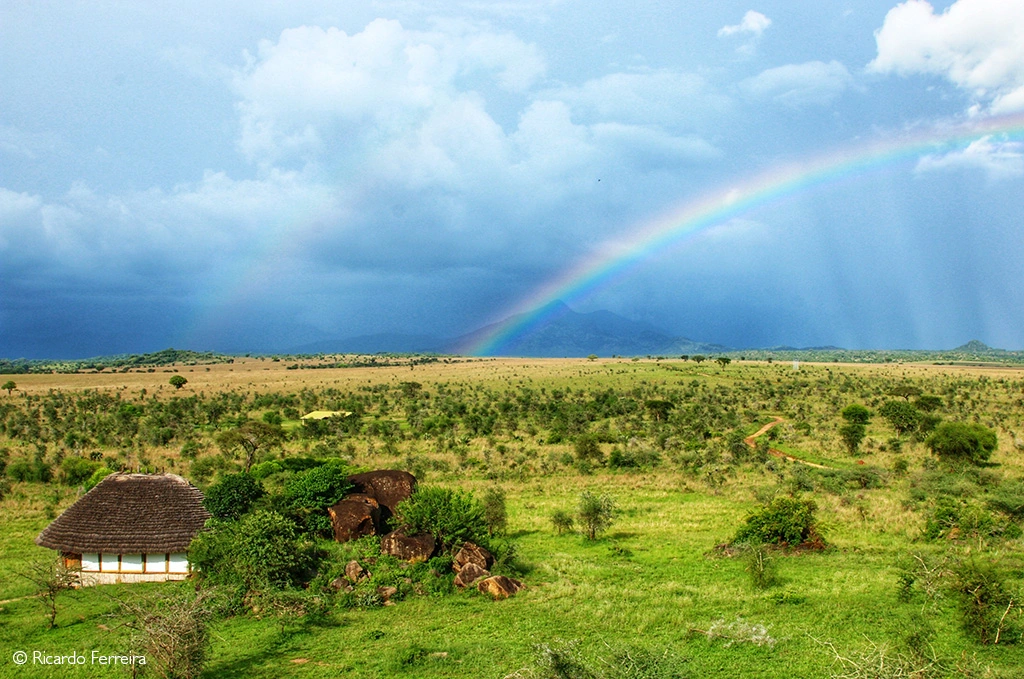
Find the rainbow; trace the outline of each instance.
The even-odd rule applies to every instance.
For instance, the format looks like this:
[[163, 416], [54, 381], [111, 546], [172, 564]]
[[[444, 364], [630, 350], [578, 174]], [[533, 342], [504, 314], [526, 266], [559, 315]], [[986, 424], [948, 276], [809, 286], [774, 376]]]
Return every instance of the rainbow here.
[[498, 355], [512, 347], [516, 341], [548, 322], [563, 307], [551, 303], [560, 300], [567, 304], [584, 299], [598, 290], [622, 279], [653, 255], [689, 240], [747, 212], [790, 196], [928, 154], [954, 151], [987, 136], [1000, 135], [1007, 140], [1024, 136], [1024, 113], [1011, 116], [991, 117], [960, 124], [914, 131], [775, 167], [722, 190], [706, 198], [685, 203], [650, 221], [630, 229], [627, 236], [615, 244], [607, 244], [541, 286], [500, 315], [504, 321], [493, 324], [487, 333], [462, 349], [462, 353], [481, 356]]

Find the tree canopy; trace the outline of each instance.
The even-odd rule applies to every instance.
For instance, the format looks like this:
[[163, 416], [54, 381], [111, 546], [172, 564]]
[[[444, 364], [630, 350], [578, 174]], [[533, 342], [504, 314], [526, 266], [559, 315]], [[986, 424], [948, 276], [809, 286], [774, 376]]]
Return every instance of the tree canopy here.
[[956, 422], [945, 422], [938, 425], [926, 443], [931, 452], [941, 459], [954, 464], [970, 463], [975, 465], [985, 463], [996, 449], [998, 444], [996, 432], [980, 424]]

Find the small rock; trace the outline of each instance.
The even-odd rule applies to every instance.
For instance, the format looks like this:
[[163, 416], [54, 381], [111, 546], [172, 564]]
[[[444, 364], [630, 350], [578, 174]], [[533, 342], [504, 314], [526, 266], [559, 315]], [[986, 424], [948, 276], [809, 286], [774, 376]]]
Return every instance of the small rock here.
[[464, 565], [455, 577], [454, 584], [461, 589], [471, 585], [476, 581], [482, 578], [490, 577], [491, 573], [487, 570], [474, 563], [471, 562]]
[[330, 583], [330, 587], [336, 591], [351, 591], [352, 587], [348, 580], [344, 577], [337, 577]]
[[391, 597], [398, 593], [398, 588], [391, 586], [382, 586], [377, 588], [377, 592], [382, 598], [384, 605], [393, 605], [394, 602], [391, 601]]
[[490, 577], [480, 581], [477, 586], [480, 591], [489, 595], [496, 600], [510, 597], [525, 587], [521, 582], [508, 577], [499, 575]]
[[466, 542], [454, 557], [452, 567], [456, 573], [460, 572], [465, 565], [469, 563], [473, 563], [485, 570], [490, 569], [494, 562], [494, 557], [489, 551], [471, 542]]
[[354, 584], [364, 579], [368, 579], [370, 575], [355, 559], [346, 564], [345, 571], [345, 577]]

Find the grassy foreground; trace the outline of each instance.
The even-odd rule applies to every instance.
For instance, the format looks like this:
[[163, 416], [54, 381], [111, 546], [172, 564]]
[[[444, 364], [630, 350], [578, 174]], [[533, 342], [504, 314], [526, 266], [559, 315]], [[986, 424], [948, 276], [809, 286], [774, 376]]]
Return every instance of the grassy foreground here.
[[[612, 470], [599, 465], [589, 474], [568, 465], [501, 469], [481, 463], [458, 465], [502, 443], [518, 445], [515, 431], [469, 442], [469, 452], [436, 454], [450, 465], [424, 465], [427, 483], [476, 491], [500, 484], [508, 497], [509, 535], [517, 542], [526, 590], [498, 603], [476, 593], [411, 597], [389, 607], [333, 610], [325, 620], [281, 619], [250, 614], [220, 619], [212, 625], [212, 650], [203, 677], [467, 677], [544, 676], [536, 662], [544, 645], [601, 666], [626, 653], [649, 652], [674, 672], [633, 676], [748, 677], [901, 676], [883, 672], [854, 674], [884, 655], [891, 660], [923, 648], [945, 668], [923, 676], [1024, 676], [1024, 643], [982, 645], [965, 634], [953, 595], [899, 597], [901, 566], [911, 554], [972, 558], [1001, 565], [1009, 586], [1019, 588], [1024, 574], [1024, 547], [1020, 537], [983, 534], [925, 539], [927, 512], [910, 500], [929, 459], [922, 445], [905, 440], [897, 453], [892, 450], [893, 432], [875, 418], [862, 457], [885, 471], [898, 459], [908, 459], [908, 473], [887, 475], [881, 487], [806, 490], [819, 505], [819, 524], [831, 547], [824, 552], [777, 553], [778, 584], [762, 591], [753, 587], [742, 556], [724, 556], [714, 547], [728, 541], [761, 498], [798, 489], [799, 463], [772, 460], [770, 465], [696, 469], [682, 453], [647, 468]], [[109, 586], [79, 591], [61, 600], [56, 629], [49, 630], [31, 584], [16, 573], [46, 554], [31, 541], [53, 516], [76, 499], [74, 490], [54, 484], [15, 482], [0, 506], [0, 677], [81, 677], [129, 675], [130, 668], [90, 663], [93, 649], [104, 655], [127, 653], [129, 642], [116, 614], [116, 598], [192, 584]], [[444, 379], [498, 390], [506, 381], [529, 380], [533, 386], [628, 389], [641, 380], [732, 386], [797, 379], [777, 366], [666, 367], [653, 364], [566, 362], [536, 365], [523, 362], [420, 367], [414, 374], [429, 389]], [[981, 394], [992, 377], [956, 369], [832, 367], [829, 373], [853, 375], [857, 387], [847, 392], [808, 389], [782, 404], [765, 395], [750, 397], [750, 432], [770, 413], [814, 423], [813, 436], [791, 431], [782, 445], [786, 453], [855, 468], [858, 460], [841, 451], [834, 431], [841, 406], [878, 397], [892, 380], [913, 379], [924, 385], [981, 381]], [[410, 376], [393, 369], [263, 375], [262, 365], [244, 377], [239, 366], [214, 368], [226, 377], [225, 388], [278, 389], [292, 380], [312, 379], [344, 390], [362, 382], [387, 384]], [[576, 533], [556, 535], [549, 518], [555, 510], [573, 511], [582, 490], [612, 495], [620, 511], [610, 530], [593, 542]], [[1014, 480], [1022, 471], [1013, 436], [1021, 421], [1020, 390], [1003, 384], [973, 406], [982, 418], [995, 411], [1003, 416], [995, 470]], [[399, 467], [412, 455], [430, 459], [432, 446], [401, 440], [390, 450], [362, 434], [352, 438], [354, 462], [367, 467]], [[84, 666], [15, 665], [12, 654], [18, 651], [85, 655]], [[571, 454], [571, 446], [544, 445], [542, 431], [531, 440], [540, 453]], [[27, 376], [18, 383], [50, 390], [58, 377]], [[98, 388], [64, 374], [60, 389]], [[206, 371], [195, 375], [207, 391], [219, 388]]]

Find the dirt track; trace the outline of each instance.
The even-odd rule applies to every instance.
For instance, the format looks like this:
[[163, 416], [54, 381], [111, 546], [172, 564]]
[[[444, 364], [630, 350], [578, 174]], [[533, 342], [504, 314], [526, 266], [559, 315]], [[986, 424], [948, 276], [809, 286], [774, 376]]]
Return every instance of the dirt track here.
[[[752, 448], [756, 446], [756, 439], [764, 434], [777, 425], [785, 421], [784, 418], [776, 416], [773, 422], [766, 424], [753, 434], [745, 438], [744, 442]], [[803, 464], [812, 467], [823, 469], [830, 469], [827, 466], [807, 461], [788, 454], [780, 450], [773, 448], [769, 448], [769, 453], [774, 456]]]

